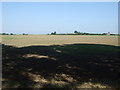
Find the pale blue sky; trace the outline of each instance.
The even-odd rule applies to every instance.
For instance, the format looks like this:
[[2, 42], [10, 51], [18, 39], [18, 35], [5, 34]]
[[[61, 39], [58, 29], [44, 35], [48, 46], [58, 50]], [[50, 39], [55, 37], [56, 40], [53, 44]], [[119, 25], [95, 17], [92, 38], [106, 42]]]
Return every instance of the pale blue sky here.
[[55, 31], [58, 33], [71, 33], [75, 31], [76, 30], [81, 32], [98, 33], [102, 33], [106, 32], [117, 33], [118, 31], [118, 3], [116, 2], [5, 2], [3, 3], [2, 4], [3, 26], [3, 30], [2, 32], [10, 33], [14, 33], [18, 34], [20, 33], [39, 34], [47, 34], [52, 32]]

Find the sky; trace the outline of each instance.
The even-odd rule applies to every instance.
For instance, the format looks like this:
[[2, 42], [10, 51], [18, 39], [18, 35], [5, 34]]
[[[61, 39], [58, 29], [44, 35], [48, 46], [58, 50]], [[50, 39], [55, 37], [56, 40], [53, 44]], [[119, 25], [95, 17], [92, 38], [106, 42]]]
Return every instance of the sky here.
[[22, 34], [20, 33], [37, 34], [47, 34], [55, 31], [58, 33], [73, 33], [75, 30], [80, 32], [97, 33], [105, 33], [109, 32], [114, 33], [118, 33], [118, 3], [116, 2], [2, 2], [2, 32], [9, 33]]

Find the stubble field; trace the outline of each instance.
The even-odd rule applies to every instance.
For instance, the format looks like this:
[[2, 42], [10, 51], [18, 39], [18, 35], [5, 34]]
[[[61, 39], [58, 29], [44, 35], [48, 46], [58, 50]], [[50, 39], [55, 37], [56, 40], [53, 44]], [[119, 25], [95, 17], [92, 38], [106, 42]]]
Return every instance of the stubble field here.
[[57, 45], [70, 44], [74, 44], [76, 43], [81, 44], [85, 43], [83, 44], [100, 44], [111, 45], [118, 46], [118, 36], [98, 36], [86, 35], [80, 36], [82, 35], [3, 35], [2, 38], [2, 43], [7, 45], [11, 45], [19, 47], [27, 46], [36, 45]]
[[119, 76], [120, 68], [120, 59], [119, 55], [120, 49], [118, 43], [118, 37], [116, 36], [93, 36], [85, 35], [87, 36], [73, 35], [3, 35], [2, 38], [2, 87], [5, 88], [65, 88], [69, 89], [84, 88], [113, 88], [109, 90], [115, 90], [115, 88], [120, 88], [120, 80], [118, 76]]

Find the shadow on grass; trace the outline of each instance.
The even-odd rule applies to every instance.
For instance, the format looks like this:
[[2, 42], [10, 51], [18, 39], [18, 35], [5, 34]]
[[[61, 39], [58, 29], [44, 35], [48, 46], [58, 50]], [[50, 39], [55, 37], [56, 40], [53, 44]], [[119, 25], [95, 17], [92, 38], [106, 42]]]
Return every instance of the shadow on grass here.
[[[100, 88], [100, 86], [97, 86], [96, 83], [103, 85], [104, 85], [109, 88], [109, 87], [114, 88], [120, 88], [119, 83], [120, 85], [120, 80], [118, 77], [120, 70], [120, 59], [118, 56], [118, 54], [120, 50], [120, 48], [116, 46], [103, 45], [93, 44], [72, 44], [68, 45], [62, 45], [42, 46], [31, 46], [19, 48], [11, 46], [2, 45], [3, 52], [2, 60], [3, 88], [78, 88], [84, 88], [88, 87], [89, 88], [91, 87]], [[88, 82], [88, 85], [86, 84], [82, 86], [84, 82]], [[93, 85], [90, 84], [92, 83]]]

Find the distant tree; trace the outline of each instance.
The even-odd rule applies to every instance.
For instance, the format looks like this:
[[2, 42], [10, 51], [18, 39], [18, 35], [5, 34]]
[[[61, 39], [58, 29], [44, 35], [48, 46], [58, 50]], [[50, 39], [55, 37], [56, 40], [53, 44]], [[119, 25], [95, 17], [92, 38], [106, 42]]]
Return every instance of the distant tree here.
[[25, 35], [25, 33], [21, 34], [24, 35]]
[[75, 34], [78, 34], [78, 31], [74, 31]]
[[12, 33], [10, 33], [10, 35], [15, 35]]
[[1, 34], [4, 35], [8, 35], [10, 34], [4, 33]]
[[56, 31], [52, 34], [56, 35]]
[[112, 35], [117, 35], [115, 34], [109, 34]]
[[107, 35], [107, 33], [102, 33], [102, 35]]
[[52, 32], [51, 35], [56, 35], [56, 31], [54, 32]]
[[29, 35], [24, 33], [23, 33], [22, 35]]

